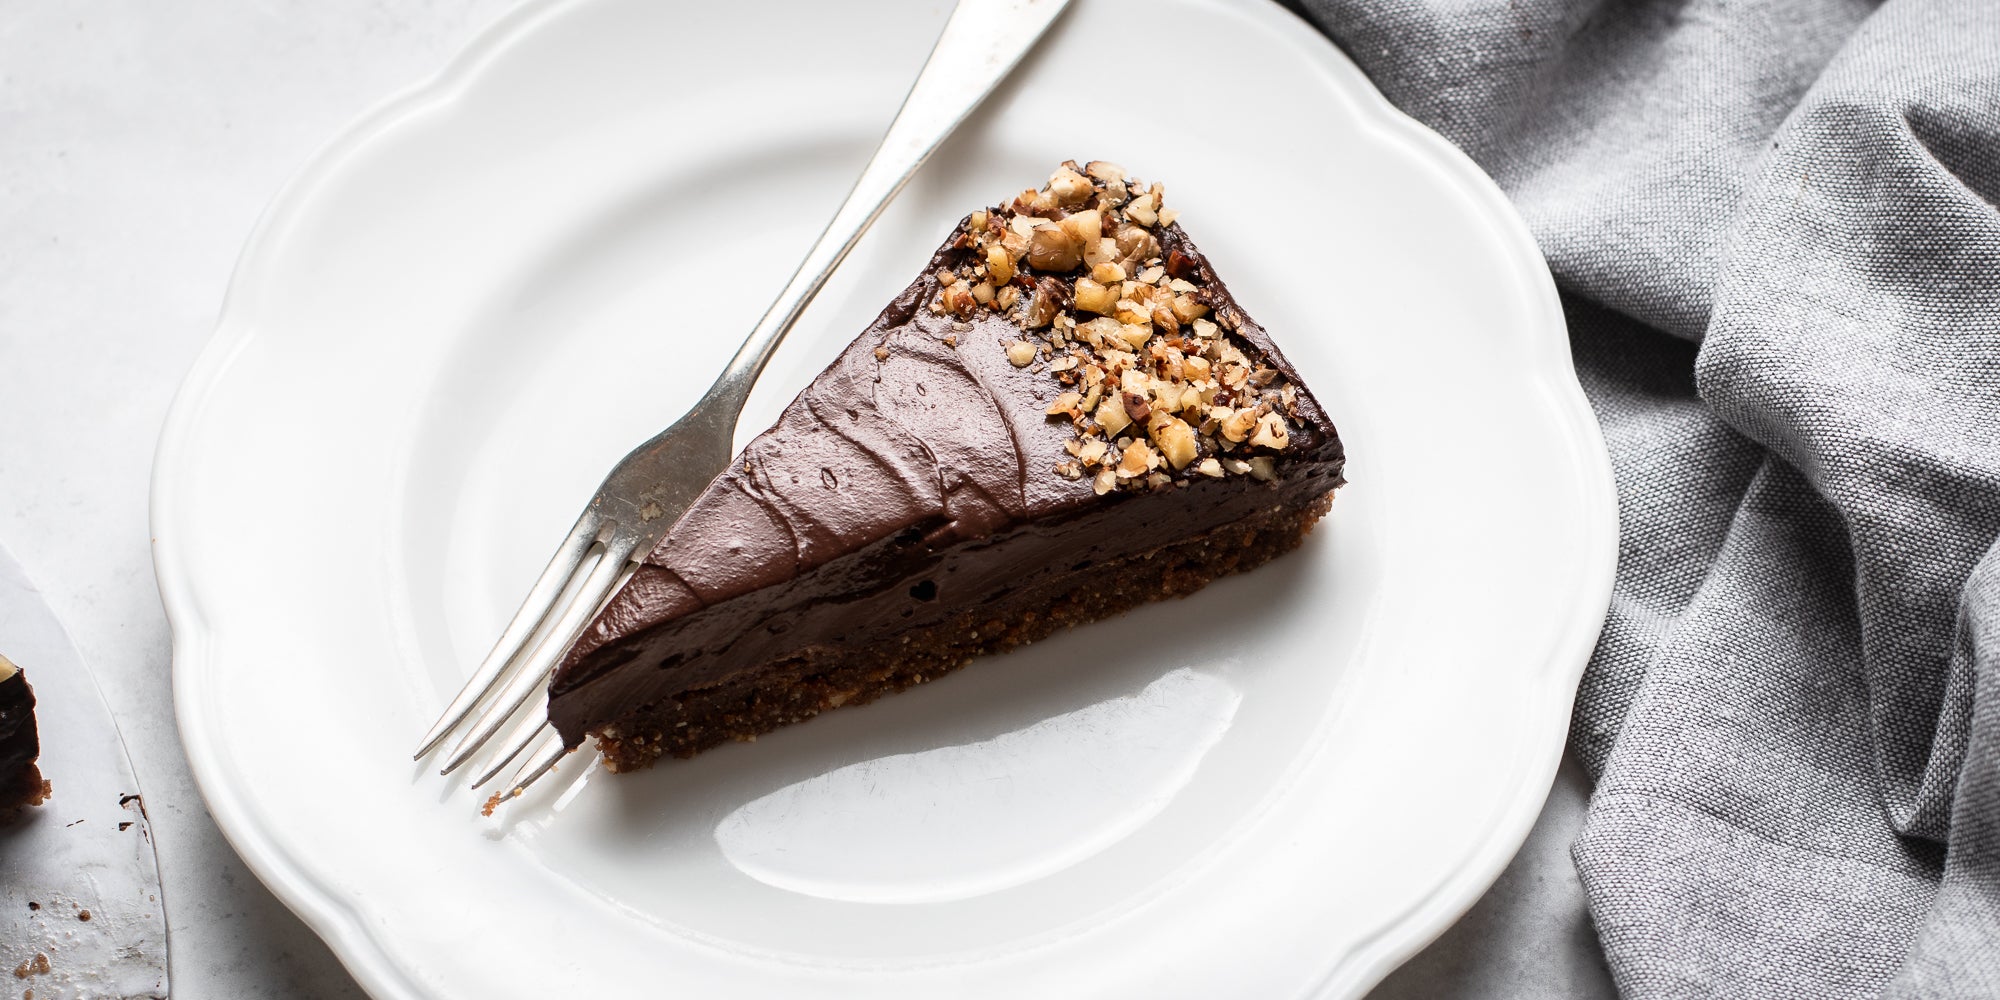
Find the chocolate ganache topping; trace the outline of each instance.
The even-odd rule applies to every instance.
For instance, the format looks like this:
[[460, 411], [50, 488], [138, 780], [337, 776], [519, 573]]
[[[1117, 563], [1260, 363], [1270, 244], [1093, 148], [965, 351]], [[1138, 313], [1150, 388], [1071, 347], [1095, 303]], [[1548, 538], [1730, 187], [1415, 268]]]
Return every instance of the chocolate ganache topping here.
[[[977, 576], [978, 564], [1008, 561], [1013, 539], [1046, 539], [1093, 524], [1087, 545], [1104, 546], [1102, 512], [1147, 499], [1148, 531], [1198, 530], [1282, 498], [1322, 495], [1339, 483], [1344, 454], [1336, 429], [1262, 328], [1247, 316], [1163, 203], [1164, 186], [1139, 183], [1111, 164], [1064, 165], [1044, 188], [965, 217], [916, 280], [715, 479], [580, 637], [551, 682], [550, 719], [573, 747], [593, 728], [647, 701], [718, 684], [800, 643], [870, 641], [862, 602], [888, 590], [919, 596], [944, 561]], [[671, 649], [657, 638], [671, 624]]]

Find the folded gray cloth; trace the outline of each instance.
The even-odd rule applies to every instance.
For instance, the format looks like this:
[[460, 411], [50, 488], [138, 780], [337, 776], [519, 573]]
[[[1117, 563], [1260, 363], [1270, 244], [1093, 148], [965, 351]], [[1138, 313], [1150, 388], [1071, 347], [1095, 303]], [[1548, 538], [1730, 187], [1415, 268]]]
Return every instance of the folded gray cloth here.
[[1578, 372], [1606, 431], [1620, 492], [1623, 533], [1614, 604], [1577, 701], [1571, 746], [1599, 779], [1575, 858], [1615, 981], [1628, 997], [2000, 998], [2000, 478], [2000, 0], [1296, 0], [1296, 7], [1354, 57], [1395, 104], [1459, 144], [1501, 183], [1534, 231], [1564, 293]]

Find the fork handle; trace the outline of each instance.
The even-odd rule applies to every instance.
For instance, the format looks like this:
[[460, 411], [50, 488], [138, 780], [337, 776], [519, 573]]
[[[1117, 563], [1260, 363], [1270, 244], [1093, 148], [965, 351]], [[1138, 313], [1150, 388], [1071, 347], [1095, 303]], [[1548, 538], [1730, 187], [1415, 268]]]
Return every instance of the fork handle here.
[[889, 203], [927, 159], [1025, 55], [1070, 0], [959, 0], [924, 66], [877, 150], [828, 227], [696, 408], [722, 415], [733, 425], [753, 385], [776, 348], [831, 275]]

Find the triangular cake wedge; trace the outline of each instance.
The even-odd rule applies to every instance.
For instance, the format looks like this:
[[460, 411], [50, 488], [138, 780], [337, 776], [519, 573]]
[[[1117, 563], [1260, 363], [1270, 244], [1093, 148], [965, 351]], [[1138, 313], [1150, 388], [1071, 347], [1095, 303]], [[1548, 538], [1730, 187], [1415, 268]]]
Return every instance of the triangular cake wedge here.
[[570, 747], [594, 736], [611, 770], [631, 770], [666, 754], [686, 756], [936, 678], [972, 660], [1158, 599], [1189, 594], [1217, 577], [1250, 569], [1298, 545], [1343, 482], [1344, 450], [1332, 421], [1266, 332], [1250, 319], [1163, 203], [1164, 187], [1143, 184], [1108, 163], [1064, 164], [1044, 187], [963, 220], [923, 272], [701, 495], [573, 647], [550, 684], [549, 717]]

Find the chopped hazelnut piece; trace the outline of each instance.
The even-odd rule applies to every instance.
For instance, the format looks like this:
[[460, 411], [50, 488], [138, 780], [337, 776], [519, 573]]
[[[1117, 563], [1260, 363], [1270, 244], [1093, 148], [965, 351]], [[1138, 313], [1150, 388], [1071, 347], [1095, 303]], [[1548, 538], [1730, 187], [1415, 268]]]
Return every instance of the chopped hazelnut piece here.
[[1220, 429], [1223, 436], [1231, 442], [1243, 442], [1252, 434], [1256, 426], [1257, 416], [1254, 410], [1247, 409], [1233, 412], [1226, 416], [1220, 418]]
[[1093, 209], [1073, 213], [1057, 224], [1067, 233], [1077, 240], [1079, 248], [1092, 246], [1102, 237], [1102, 228], [1101, 215], [1098, 210]]
[[1015, 340], [1007, 345], [1006, 352], [1009, 361], [1016, 367], [1025, 367], [1032, 363], [1037, 356], [1035, 346], [1027, 341]]
[[1077, 279], [1074, 298], [1076, 309], [1102, 314], [1111, 312], [1117, 300], [1115, 292], [1089, 277]]
[[1135, 325], [1149, 325], [1152, 320], [1151, 311], [1132, 298], [1121, 299], [1115, 304], [1113, 314], [1120, 322]]
[[1153, 439], [1174, 469], [1183, 469], [1196, 457], [1198, 446], [1193, 429], [1185, 422], [1177, 418], [1169, 416], [1155, 423], [1152, 432]]
[[997, 284], [1004, 285], [1012, 278], [1015, 272], [1012, 259], [1005, 247], [996, 243], [988, 247], [986, 253], [987, 266], [989, 277]]
[[1059, 205], [1068, 206], [1080, 204], [1087, 200], [1093, 192], [1093, 186], [1087, 178], [1066, 166], [1057, 170], [1050, 178], [1049, 190]]
[[1046, 223], [1036, 227], [1030, 235], [1027, 258], [1031, 266], [1040, 271], [1059, 272], [1071, 270], [1081, 262], [1081, 243], [1059, 225]]
[[1253, 478], [1262, 481], [1272, 481], [1276, 480], [1275, 461], [1271, 456], [1258, 456], [1249, 460], [1247, 464], [1249, 473]]
[[1106, 337], [1117, 336], [1122, 326], [1116, 319], [1108, 317], [1100, 317], [1079, 325], [1077, 329], [1078, 337], [1095, 348]]
[[1124, 208], [1128, 217], [1143, 226], [1151, 227], [1158, 223], [1157, 211], [1158, 199], [1154, 193], [1150, 192], [1134, 199]]
[[1169, 304], [1170, 311], [1180, 323], [1189, 323], [1206, 315], [1210, 308], [1188, 294], [1179, 294], [1172, 297]]
[[1130, 425], [1132, 421], [1124, 407], [1121, 398], [1116, 395], [1108, 395], [1094, 411], [1093, 418], [1104, 430], [1107, 434], [1115, 435]]
[[1250, 439], [1251, 445], [1281, 450], [1288, 445], [1288, 433], [1283, 418], [1274, 412], [1265, 414], [1258, 422], [1255, 434]]
[[1202, 475], [1217, 478], [1223, 477], [1224, 473], [1220, 464], [1217, 459], [1210, 457], [1203, 460], [1196, 465], [1196, 472]]
[[1120, 259], [1120, 253], [1116, 240], [1109, 237], [1102, 237], [1085, 245], [1083, 257], [1085, 263], [1094, 269], [1108, 263], [1114, 263]]
[[1051, 325], [1062, 307], [1061, 301], [1064, 291], [1060, 282], [1052, 278], [1044, 278], [1037, 282], [1025, 316], [1026, 324], [1030, 329], [1037, 329]]
[[1117, 487], [1117, 478], [1113, 471], [1106, 469], [1096, 474], [1093, 483], [1093, 490], [1098, 495], [1105, 495]]
[[1155, 256], [1159, 250], [1157, 240], [1143, 227], [1132, 225], [1126, 225], [1115, 231], [1114, 238], [1122, 261], [1128, 261], [1135, 264]]
[[961, 318], [969, 317], [977, 305], [969, 285], [962, 281], [958, 281], [945, 289], [942, 300], [945, 310]]
[[1158, 457], [1145, 441], [1134, 441], [1124, 449], [1118, 471], [1123, 476], [1135, 476], [1142, 475], [1158, 466]]
[[1116, 164], [1105, 161], [1090, 161], [1085, 167], [1085, 173], [1091, 177], [1104, 182], [1123, 182], [1127, 175], [1125, 170]]
[[1063, 415], [1070, 415], [1079, 405], [1081, 401], [1081, 394], [1074, 392], [1066, 392], [1059, 395], [1047, 408], [1045, 412], [1050, 416]]

